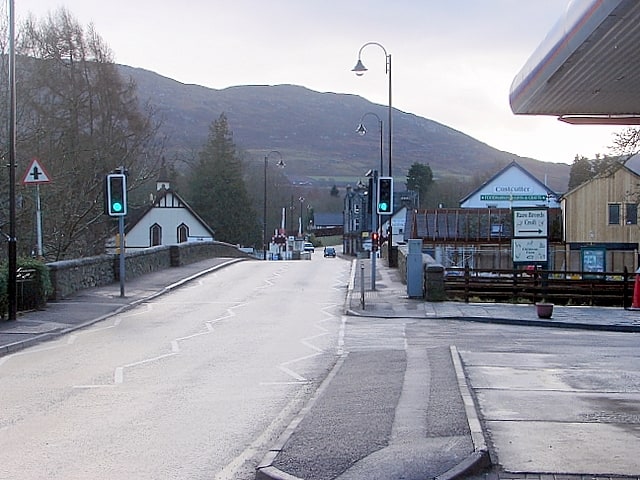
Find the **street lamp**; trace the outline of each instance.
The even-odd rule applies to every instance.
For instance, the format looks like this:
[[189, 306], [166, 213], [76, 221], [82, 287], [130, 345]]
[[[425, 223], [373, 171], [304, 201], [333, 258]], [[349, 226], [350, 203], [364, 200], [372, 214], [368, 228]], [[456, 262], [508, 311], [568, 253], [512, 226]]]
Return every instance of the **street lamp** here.
[[15, 321], [17, 317], [17, 249], [16, 226], [16, 194], [15, 189], [16, 177], [16, 85], [16, 60], [15, 37], [15, 1], [11, 0], [8, 5], [9, 13], [9, 84], [10, 90], [9, 113], [9, 165], [9, 219], [8, 252], [7, 292], [8, 300], [8, 320]]
[[285, 166], [282, 155], [279, 151], [273, 150], [267, 154], [264, 158], [264, 186], [263, 209], [263, 260], [267, 260], [267, 171], [268, 161], [269, 157], [273, 154], [277, 154], [279, 156], [279, 160], [277, 166], [281, 167]]
[[[361, 57], [363, 49], [370, 45], [374, 45], [382, 49], [384, 53], [386, 61], [386, 73], [388, 77], [388, 176], [392, 178], [392, 92], [392, 81], [391, 56], [381, 44], [376, 42], [366, 42], [360, 49], [358, 53], [358, 59], [356, 65], [352, 70], [358, 76], [362, 76], [368, 70], [362, 62]], [[393, 232], [391, 215], [389, 219], [389, 233], [388, 256], [389, 266], [393, 266], [392, 257]]]
[[[378, 176], [378, 171], [371, 171], [371, 174], [366, 175], [372, 177], [371, 188], [369, 192], [370, 198], [370, 203], [372, 207], [371, 215], [372, 231], [377, 232], [382, 223], [380, 215], [376, 214], [378, 208], [374, 208], [377, 202], [376, 193], [377, 195], [376, 188]], [[383, 169], [383, 123], [379, 116], [372, 112], [367, 112], [361, 116], [358, 128], [355, 130], [359, 135], [364, 136], [367, 131], [364, 122], [365, 118], [370, 115], [374, 116], [378, 121], [380, 140], [380, 172], [382, 175]], [[377, 247], [375, 247], [374, 238], [372, 238], [372, 246], [371, 255], [372, 259], [371, 278], [371, 286], [372, 290], [376, 290], [376, 265]], [[376, 234], [376, 238], [379, 236]]]
[[304, 233], [303, 220], [303, 204], [305, 200], [305, 198], [301, 196], [298, 199], [300, 203], [300, 208], [299, 229], [299, 237], [302, 238], [303, 233]]
[[383, 174], [383, 122], [378, 115], [372, 112], [367, 112], [361, 116], [358, 127], [356, 130], [357, 133], [362, 136], [366, 135], [367, 130], [364, 124], [364, 119], [369, 115], [373, 116], [378, 120], [380, 140], [380, 174]]

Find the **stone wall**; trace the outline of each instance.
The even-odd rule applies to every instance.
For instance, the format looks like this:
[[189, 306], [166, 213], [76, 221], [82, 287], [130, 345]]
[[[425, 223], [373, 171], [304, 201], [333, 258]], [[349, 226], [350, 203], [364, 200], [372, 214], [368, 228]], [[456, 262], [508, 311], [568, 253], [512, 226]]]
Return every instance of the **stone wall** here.
[[[227, 258], [248, 258], [249, 255], [239, 250], [236, 246], [221, 242], [192, 242], [175, 245], [154, 247], [125, 254], [125, 267], [126, 275], [129, 279], [164, 269], [186, 265], [210, 258], [222, 257]], [[66, 298], [78, 291], [88, 288], [106, 285], [119, 281], [119, 255], [101, 255], [99, 256], [48, 263], [53, 290], [49, 300], [56, 301]]]
[[[424, 278], [423, 283], [425, 298], [426, 301], [442, 301], [446, 300], [446, 294], [444, 288], [444, 267], [436, 262], [430, 255], [422, 253], [422, 259]], [[407, 245], [402, 245], [398, 247], [398, 269], [400, 273], [399, 277], [406, 285], [407, 281], [407, 261], [408, 249]]]

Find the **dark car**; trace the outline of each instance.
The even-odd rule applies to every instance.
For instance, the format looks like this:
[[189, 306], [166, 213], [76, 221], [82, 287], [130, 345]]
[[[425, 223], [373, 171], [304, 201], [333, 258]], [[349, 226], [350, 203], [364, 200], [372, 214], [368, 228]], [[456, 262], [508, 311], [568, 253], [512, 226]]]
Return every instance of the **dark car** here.
[[336, 257], [336, 252], [334, 247], [325, 247], [324, 252], [324, 257]]

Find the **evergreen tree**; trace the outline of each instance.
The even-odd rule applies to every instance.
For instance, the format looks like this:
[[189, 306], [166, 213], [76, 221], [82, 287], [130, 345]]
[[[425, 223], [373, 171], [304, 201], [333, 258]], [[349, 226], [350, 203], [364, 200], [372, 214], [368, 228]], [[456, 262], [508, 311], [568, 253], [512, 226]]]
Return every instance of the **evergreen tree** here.
[[568, 188], [570, 190], [593, 178], [598, 175], [606, 174], [616, 170], [623, 162], [624, 158], [604, 156], [596, 154], [595, 159], [587, 159], [586, 157], [576, 155], [571, 166]]
[[407, 189], [418, 193], [419, 201], [419, 207], [423, 209], [427, 202], [427, 193], [433, 181], [433, 174], [429, 164], [414, 163], [410, 168], [407, 175]]
[[571, 166], [568, 187], [569, 191], [574, 188], [591, 179], [595, 174], [592, 163], [590, 160], [583, 156], [576, 155]]
[[190, 203], [194, 210], [214, 229], [216, 240], [234, 244], [249, 245], [258, 245], [261, 241], [261, 233], [256, 214], [249, 197], [243, 177], [243, 166], [237, 154], [226, 116], [223, 112], [210, 126], [208, 139], [199, 156], [199, 161], [191, 173], [190, 188]]

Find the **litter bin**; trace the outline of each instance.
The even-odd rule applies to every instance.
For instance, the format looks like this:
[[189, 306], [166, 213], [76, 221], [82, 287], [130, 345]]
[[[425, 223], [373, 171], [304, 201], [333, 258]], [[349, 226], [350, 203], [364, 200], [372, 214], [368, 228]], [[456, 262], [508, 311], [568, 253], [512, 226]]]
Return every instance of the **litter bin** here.
[[46, 301], [42, 296], [40, 290], [40, 283], [41, 281], [38, 270], [30, 268], [18, 268], [16, 274], [17, 310], [21, 311], [32, 310], [43, 307]]

